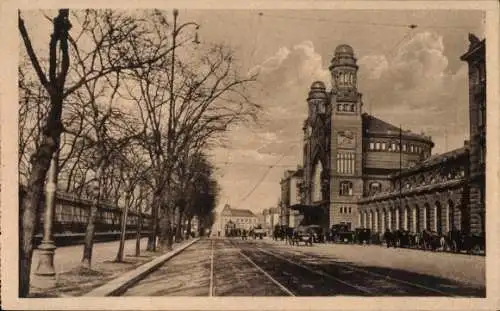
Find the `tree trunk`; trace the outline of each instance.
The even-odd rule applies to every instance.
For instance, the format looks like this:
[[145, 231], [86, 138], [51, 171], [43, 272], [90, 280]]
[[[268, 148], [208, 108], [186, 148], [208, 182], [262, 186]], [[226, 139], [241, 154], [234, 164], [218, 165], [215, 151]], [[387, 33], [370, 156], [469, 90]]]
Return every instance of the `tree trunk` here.
[[191, 236], [191, 223], [192, 219], [193, 218], [189, 217], [187, 222], [186, 229], [186, 239], [189, 239]]
[[42, 200], [45, 177], [48, 169], [50, 165], [49, 154], [51, 155], [55, 149], [51, 145], [46, 145], [39, 150], [35, 159], [26, 191], [25, 197], [22, 201], [21, 209], [20, 230], [20, 256], [19, 260], [20, 264], [19, 271], [19, 297], [25, 297], [29, 294], [31, 267], [33, 248], [33, 241], [35, 233], [39, 207]]
[[167, 248], [168, 250], [172, 250], [173, 249], [174, 239], [175, 232], [173, 227], [175, 223], [175, 219], [174, 218], [175, 216], [174, 211], [175, 213], [175, 208], [173, 208], [168, 218], [168, 224], [167, 229], [168, 227], [167, 236]]
[[171, 225], [169, 212], [167, 207], [163, 206], [162, 206], [160, 222], [160, 232], [158, 242], [158, 247], [161, 253], [170, 250], [169, 245], [169, 235], [171, 235]]
[[20, 264], [19, 271], [19, 297], [26, 297], [29, 293], [30, 282], [31, 264], [33, 249], [33, 241], [36, 229], [38, 210], [43, 197], [44, 186], [46, 177], [52, 156], [58, 147], [62, 128], [60, 122], [62, 106], [62, 99], [58, 97], [52, 96], [51, 101], [52, 108], [47, 119], [47, 123], [44, 132], [43, 141], [38, 149], [31, 158], [32, 168], [26, 191], [26, 195], [21, 206], [20, 233], [20, 255], [19, 260]]
[[104, 161], [102, 161], [97, 170], [96, 175], [97, 184], [94, 195], [95, 195], [92, 205], [90, 209], [87, 224], [86, 232], [84, 240], [84, 247], [82, 260], [80, 265], [84, 268], [91, 269], [91, 264], [93, 245], [93, 241], [95, 230], [95, 221], [97, 217], [99, 203], [100, 199], [101, 187], [101, 178], [102, 172], [104, 168]]
[[181, 242], [183, 238], [182, 231], [183, 231], [182, 228], [183, 212], [184, 208], [180, 207], [179, 210], [178, 216], [177, 217], [175, 237], [175, 242]]
[[127, 191], [123, 213], [122, 213], [120, 242], [119, 245], [117, 256], [115, 260], [115, 261], [119, 262], [123, 262], [124, 252], [124, 247], [126, 236], [126, 232], [128, 216], [128, 212], [131, 199], [131, 190]]
[[152, 206], [152, 226], [151, 231], [148, 237], [148, 240], [147, 251], [155, 252], [156, 250], [156, 240], [157, 234], [159, 227], [158, 221], [159, 215], [159, 207], [161, 203], [161, 195], [159, 191], [155, 191], [155, 193], [153, 197]]
[[141, 241], [142, 213], [142, 207], [140, 204], [138, 210], [138, 215], [136, 231], [136, 240], [135, 255], [136, 257], [140, 256], [140, 245]]

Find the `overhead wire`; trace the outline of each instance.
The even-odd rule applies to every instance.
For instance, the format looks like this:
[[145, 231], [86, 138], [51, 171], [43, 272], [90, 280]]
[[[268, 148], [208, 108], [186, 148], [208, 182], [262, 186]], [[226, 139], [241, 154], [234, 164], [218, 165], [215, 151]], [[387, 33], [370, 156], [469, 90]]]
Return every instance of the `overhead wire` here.
[[274, 164], [270, 165], [269, 166], [269, 167], [266, 171], [254, 186], [243, 198], [239, 201], [237, 206], [241, 206], [241, 204], [245, 202], [253, 193], [259, 186], [264, 180], [272, 169], [272, 168], [276, 167], [279, 162], [285, 157], [288, 156], [287, 153], [297, 146], [293, 144]]
[[[348, 24], [362, 26], [375, 26], [386, 27], [407, 28], [414, 29], [415, 24], [384, 23], [371, 22], [359, 21], [334, 20], [326, 18], [312, 18], [295, 16], [264, 13], [260, 12], [259, 15], [274, 18], [295, 20], [299, 20], [319, 22], [328, 22], [334, 24]], [[419, 28], [429, 28], [457, 30], [461, 31], [470, 29], [470, 27], [458, 26], [434, 25], [427, 25], [419, 24]]]

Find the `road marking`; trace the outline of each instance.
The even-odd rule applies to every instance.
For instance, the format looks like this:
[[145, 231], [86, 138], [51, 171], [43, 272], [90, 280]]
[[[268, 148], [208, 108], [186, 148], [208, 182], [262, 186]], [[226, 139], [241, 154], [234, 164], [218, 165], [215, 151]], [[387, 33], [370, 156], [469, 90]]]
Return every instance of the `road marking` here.
[[267, 277], [282, 290], [291, 296], [296, 296], [296, 295], [280, 283], [276, 280], [270, 275], [260, 267], [251, 259], [242, 252], [240, 248], [239, 250], [239, 254], [242, 256], [255, 267]]
[[284, 257], [265, 250], [261, 248], [257, 247], [257, 249], [264, 253], [268, 254], [277, 258], [279, 258], [288, 262], [292, 264], [300, 267], [310, 272], [329, 278], [348, 286], [356, 289], [362, 292], [373, 295], [373, 292], [364, 288], [348, 283], [340, 279], [333, 276], [322, 271], [320, 271], [314, 270], [306, 266], [296, 262], [292, 261], [287, 258]]
[[[454, 297], [460, 297], [439, 290], [434, 288], [428, 287], [424, 285], [403, 280], [391, 277], [389, 275], [385, 275], [370, 271], [364, 269], [341, 263], [336, 261], [332, 261], [331, 263], [346, 268], [362, 272], [370, 275], [384, 278], [392, 281], [401, 283], [415, 287], [416, 287], [437, 293], [438, 293], [445, 296]], [[259, 248], [262, 252], [267, 252], [263, 250]], [[300, 253], [298, 250], [296, 253]], [[282, 258], [286, 260], [288, 259], [284, 258]]]
[[210, 276], [209, 291], [209, 295], [210, 297], [214, 296], [213, 276], [214, 274], [214, 242], [215, 241], [211, 240], [211, 261]]

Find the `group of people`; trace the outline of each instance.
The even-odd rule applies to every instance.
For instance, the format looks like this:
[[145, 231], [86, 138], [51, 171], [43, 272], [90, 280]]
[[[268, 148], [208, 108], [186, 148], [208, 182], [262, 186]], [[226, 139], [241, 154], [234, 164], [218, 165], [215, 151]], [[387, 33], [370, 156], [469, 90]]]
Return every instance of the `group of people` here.
[[[485, 243], [484, 236], [473, 235], [465, 232], [454, 227], [447, 233], [440, 233], [425, 229], [420, 232], [416, 233], [405, 230], [392, 230], [386, 229], [384, 233], [374, 233], [369, 229], [359, 228], [354, 231], [343, 230], [333, 226], [330, 230], [311, 231], [307, 236], [309, 243], [346, 243], [369, 244], [384, 244], [388, 247], [415, 248], [424, 250], [460, 252], [465, 251], [469, 253], [485, 250]], [[276, 226], [271, 237], [275, 240], [281, 240], [293, 245], [299, 238], [300, 233], [296, 229], [282, 226]]]
[[385, 241], [387, 247], [396, 247], [417, 248], [427, 250], [438, 251], [436, 250], [458, 252], [465, 251], [469, 253], [476, 251], [484, 250], [485, 244], [484, 236], [478, 236], [453, 228], [446, 234], [425, 229], [418, 233], [414, 233], [404, 230], [398, 230], [392, 231], [387, 228], [383, 236], [383, 241]]

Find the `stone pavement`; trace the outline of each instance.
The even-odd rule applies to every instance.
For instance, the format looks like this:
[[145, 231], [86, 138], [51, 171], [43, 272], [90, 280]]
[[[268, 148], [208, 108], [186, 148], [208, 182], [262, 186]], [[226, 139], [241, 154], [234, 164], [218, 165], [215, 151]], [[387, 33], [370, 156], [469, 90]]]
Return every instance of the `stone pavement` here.
[[384, 246], [376, 245], [327, 244], [319, 243], [312, 246], [294, 246], [288, 245], [283, 241], [275, 241], [270, 238], [266, 238], [262, 240], [251, 240], [257, 243], [272, 244], [281, 249], [302, 252], [309, 252], [324, 256], [335, 258], [336, 261], [350, 262], [365, 266], [400, 269], [417, 273], [426, 274], [440, 277], [477, 286], [485, 286], [486, 264], [484, 256], [480, 256], [442, 252], [422, 251], [423, 250], [400, 248], [388, 248]]

